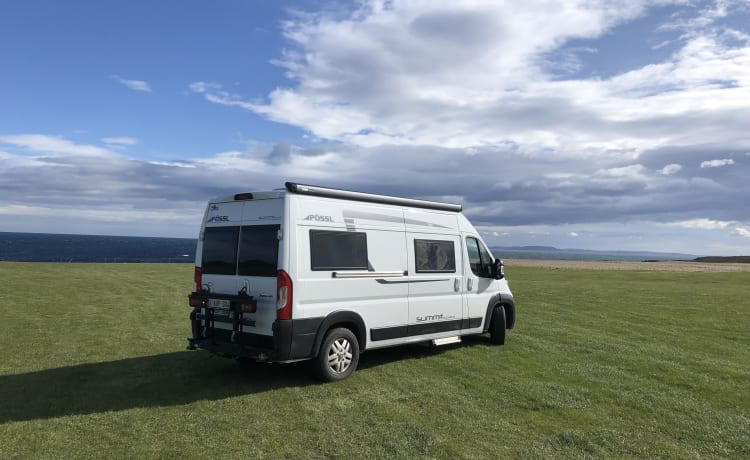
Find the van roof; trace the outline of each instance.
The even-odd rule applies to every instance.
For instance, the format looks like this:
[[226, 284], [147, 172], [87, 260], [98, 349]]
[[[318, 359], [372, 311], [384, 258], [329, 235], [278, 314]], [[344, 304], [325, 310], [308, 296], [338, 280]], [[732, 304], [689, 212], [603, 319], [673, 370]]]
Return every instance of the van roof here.
[[241, 193], [212, 199], [209, 203], [216, 203], [245, 200], [281, 198], [287, 193], [316, 196], [374, 203], [398, 205], [403, 206], [454, 212], [462, 212], [462, 205], [432, 201], [375, 194], [296, 183], [292, 182], [285, 182], [286, 189], [278, 189], [270, 191]]

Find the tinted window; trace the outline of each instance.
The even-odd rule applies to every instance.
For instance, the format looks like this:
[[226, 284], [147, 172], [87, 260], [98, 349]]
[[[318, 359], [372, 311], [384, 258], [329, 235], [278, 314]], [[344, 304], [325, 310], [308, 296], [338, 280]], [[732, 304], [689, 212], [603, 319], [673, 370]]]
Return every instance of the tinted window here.
[[466, 239], [469, 262], [472, 272], [476, 275], [482, 277], [492, 277], [491, 266], [493, 262], [489, 253], [482, 243], [475, 238], [470, 237]]
[[242, 227], [240, 237], [238, 269], [238, 274], [245, 276], [256, 276], [277, 277], [277, 271], [278, 249], [279, 245], [277, 233], [280, 228], [280, 225], [260, 225], [258, 226], [248, 226]]
[[368, 266], [366, 234], [361, 232], [349, 232], [310, 230], [311, 264], [312, 270], [367, 270]]
[[239, 231], [239, 227], [211, 227], [205, 229], [202, 250], [202, 272], [208, 274], [213, 274], [234, 275], [236, 272], [237, 250], [237, 246]]
[[489, 252], [482, 242], [478, 241], [479, 245], [480, 254], [482, 261], [483, 276], [492, 278], [492, 271], [493, 259]]
[[423, 240], [414, 239], [415, 251], [415, 264], [416, 272], [455, 272], [455, 256], [454, 243], [451, 241]]

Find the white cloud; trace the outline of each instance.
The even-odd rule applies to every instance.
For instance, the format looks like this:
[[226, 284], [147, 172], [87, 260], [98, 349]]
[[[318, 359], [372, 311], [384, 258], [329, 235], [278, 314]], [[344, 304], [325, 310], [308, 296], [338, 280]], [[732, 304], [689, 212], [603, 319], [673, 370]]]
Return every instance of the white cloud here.
[[640, 178], [644, 177], [644, 173], [646, 172], [646, 168], [642, 165], [638, 164], [621, 167], [613, 168], [598, 171], [596, 174], [600, 176], [610, 177], [615, 178]]
[[[530, 154], [603, 157], [612, 156], [635, 158], [642, 152], [677, 142], [681, 144], [746, 141], [742, 114], [750, 104], [750, 39], [719, 31], [714, 22], [730, 13], [730, 4], [688, 12], [709, 18], [678, 38], [678, 50], [662, 62], [641, 66], [607, 78], [559, 78], [548, 65], [576, 52], [592, 53], [592, 47], [562, 49], [568, 41], [594, 39], [611, 32], [614, 27], [647, 13], [654, 2], [605, 2], [533, 1], [521, 3], [480, 0], [462, 3], [364, 1], [356, 11], [301, 14], [284, 23], [284, 33], [292, 45], [276, 63], [285, 68], [293, 85], [274, 89], [266, 102], [252, 101], [222, 89], [216, 83], [195, 82], [190, 87], [211, 102], [244, 108], [273, 120], [301, 127], [317, 137], [368, 147], [387, 145], [433, 145], [466, 149], [514, 144]], [[671, 167], [662, 170], [663, 176], [677, 172]], [[582, 64], [572, 59], [573, 68]]]
[[82, 144], [77, 144], [58, 136], [53, 136], [41, 134], [20, 134], [12, 135], [0, 136], [0, 143], [10, 144], [19, 147], [38, 153], [57, 155], [96, 156], [108, 156], [114, 154], [110, 150], [97, 146]]
[[657, 171], [659, 174], [664, 175], [671, 175], [675, 174], [681, 170], [682, 166], [678, 164], [668, 164], [663, 168]]
[[699, 219], [694, 219], [671, 223], [671, 225], [683, 228], [694, 229], [710, 230], [725, 229], [731, 225], [732, 225], [732, 222], [726, 221], [720, 221], [704, 218], [697, 218]]
[[245, 152], [235, 150], [219, 153], [206, 158], [197, 158], [192, 161], [203, 166], [218, 169], [226, 169], [239, 171], [244, 170], [251, 170], [261, 172], [267, 170], [267, 165], [260, 159], [250, 156]]
[[184, 168], [194, 168], [198, 167], [194, 164], [180, 161], [171, 162], [157, 161], [148, 161], [148, 164], [160, 166], [166, 166]]
[[[40, 167], [45, 165], [45, 163], [39, 159], [30, 156], [13, 154], [8, 152], [0, 151], [0, 162], [3, 166], [3, 169], [8, 170], [19, 167], [28, 168]], [[2, 175], [0, 175], [0, 179], [2, 179]]]
[[147, 92], [151, 94], [152, 90], [150, 86], [146, 81], [140, 80], [133, 80], [121, 78], [121, 77], [113, 74], [112, 78], [119, 83], [134, 91]]
[[735, 227], [737, 228], [733, 229], [732, 233], [739, 236], [747, 238], [750, 238], [750, 229], [745, 228], [741, 227]]
[[135, 145], [139, 143], [137, 139], [130, 137], [105, 137], [100, 140], [106, 144], [117, 146], [128, 146]]
[[569, 232], [568, 235], [572, 237], [577, 237], [579, 236], [578, 233], [574, 232]]
[[197, 81], [199, 82], [194, 82], [189, 85], [190, 90], [196, 93], [204, 95], [204, 98], [210, 102], [227, 106], [235, 106], [252, 111], [257, 111], [255, 103], [243, 100], [239, 95], [225, 91], [220, 84], [207, 82]]
[[221, 90], [221, 85], [215, 83], [199, 81], [195, 82], [189, 84], [189, 88], [194, 92], [199, 93], [205, 93], [210, 90]]
[[733, 159], [718, 159], [716, 160], [704, 161], [700, 164], [700, 168], [716, 168], [725, 166], [734, 165], [735, 163]]

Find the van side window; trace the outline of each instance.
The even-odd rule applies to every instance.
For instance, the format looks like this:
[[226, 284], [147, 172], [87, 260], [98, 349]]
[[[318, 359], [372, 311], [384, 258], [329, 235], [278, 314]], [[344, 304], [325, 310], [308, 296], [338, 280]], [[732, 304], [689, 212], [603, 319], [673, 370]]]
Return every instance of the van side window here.
[[415, 267], [417, 273], [455, 273], [456, 269], [455, 262], [455, 251], [453, 241], [428, 240], [414, 239], [415, 253]]
[[493, 261], [488, 251], [481, 242], [472, 237], [467, 237], [466, 241], [470, 267], [474, 274], [480, 277], [491, 278], [492, 274], [491, 268]]
[[233, 275], [236, 273], [237, 258], [237, 247], [239, 232], [239, 227], [234, 226], [230, 227], [211, 227], [205, 229], [202, 250], [202, 272], [208, 274]]
[[277, 235], [278, 230], [280, 229], [280, 225], [255, 225], [242, 227], [240, 236], [238, 270], [238, 274], [244, 276], [252, 276], [277, 277], [277, 271], [278, 251], [279, 245]]
[[311, 265], [311, 269], [315, 271], [332, 270], [368, 270], [367, 243], [366, 233], [362, 232], [310, 230]]

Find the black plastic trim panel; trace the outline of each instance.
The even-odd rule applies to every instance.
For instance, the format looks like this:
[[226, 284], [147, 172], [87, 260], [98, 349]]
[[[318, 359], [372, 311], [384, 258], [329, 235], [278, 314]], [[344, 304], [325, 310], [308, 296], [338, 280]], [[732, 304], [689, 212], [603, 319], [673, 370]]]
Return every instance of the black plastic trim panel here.
[[482, 323], [482, 317], [476, 317], [467, 319], [431, 322], [413, 325], [371, 329], [370, 336], [372, 341], [377, 341], [437, 333], [443, 332], [454, 331], [479, 327]]
[[[233, 319], [228, 317], [214, 317], [212, 313], [209, 318], [209, 326], [205, 327], [205, 315], [192, 312], [190, 317], [193, 322], [193, 338], [189, 339], [189, 347], [201, 348], [227, 356], [257, 358], [262, 357], [274, 361], [285, 361], [309, 358], [313, 357], [314, 346], [317, 333], [324, 318], [310, 318], [290, 320], [278, 320], [273, 323], [273, 335], [266, 335], [236, 330], [223, 329], [210, 326], [214, 322], [233, 323]], [[246, 325], [253, 321], [239, 318], [236, 322]]]
[[515, 322], [515, 306], [514, 299], [510, 296], [499, 293], [493, 296], [488, 303], [483, 330], [483, 332], [487, 332], [489, 328], [492, 312], [496, 305], [503, 305], [506, 311], [506, 329], [513, 329]]

